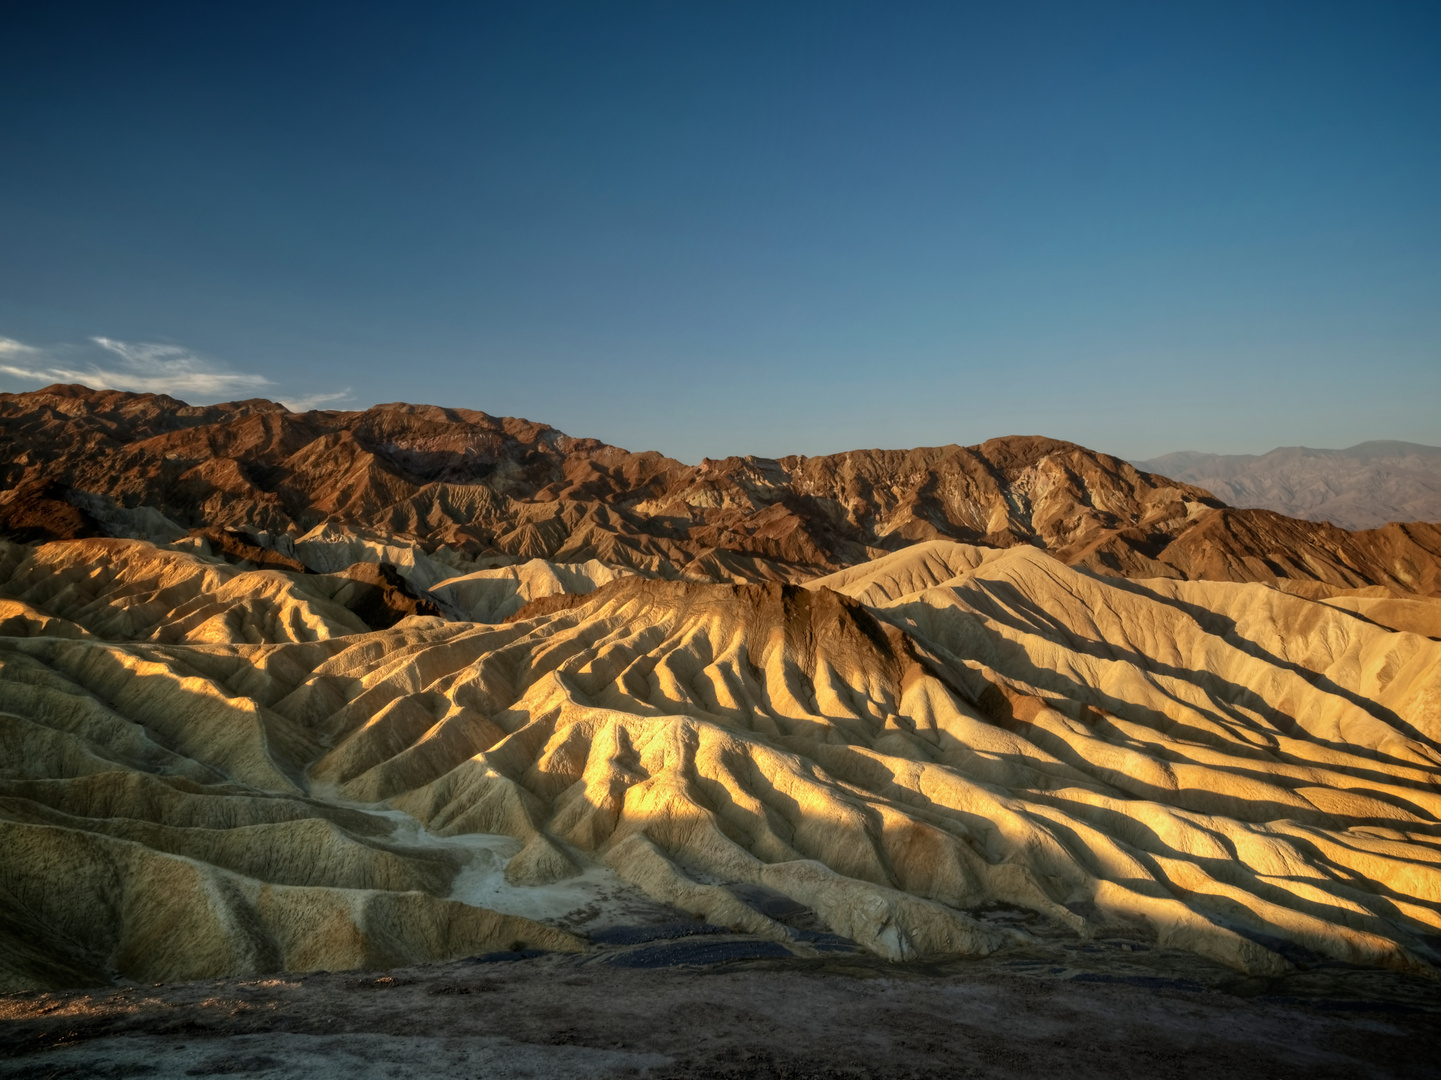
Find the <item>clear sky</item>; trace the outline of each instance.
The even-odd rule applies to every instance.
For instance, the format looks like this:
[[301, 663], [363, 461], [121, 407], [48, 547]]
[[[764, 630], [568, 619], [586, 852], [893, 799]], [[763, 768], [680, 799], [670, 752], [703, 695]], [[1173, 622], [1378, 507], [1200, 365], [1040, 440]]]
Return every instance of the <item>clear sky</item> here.
[[399, 399], [482, 409], [685, 459], [972, 442], [1007, 433], [1046, 433], [1133, 458], [1184, 448], [1249, 453], [1281, 445], [1344, 446], [1374, 437], [1441, 442], [1441, 3], [847, 3], [73, 4], [60, 1], [9, 6], [0, 35], [0, 390], [28, 389], [59, 378], [170, 392], [194, 402], [253, 396], [346, 408]]

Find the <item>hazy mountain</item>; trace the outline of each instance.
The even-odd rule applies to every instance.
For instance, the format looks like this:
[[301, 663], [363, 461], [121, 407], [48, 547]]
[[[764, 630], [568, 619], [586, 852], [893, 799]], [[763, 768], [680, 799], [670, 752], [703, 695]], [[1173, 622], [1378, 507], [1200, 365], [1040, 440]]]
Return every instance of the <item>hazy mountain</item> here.
[[1371, 529], [1396, 521], [1441, 521], [1441, 448], [1398, 441], [1370, 441], [1342, 450], [1284, 447], [1259, 455], [1222, 455], [1183, 451], [1132, 464], [1205, 488], [1235, 507], [1263, 508], [1306, 520], [1330, 522], [1347, 529]]

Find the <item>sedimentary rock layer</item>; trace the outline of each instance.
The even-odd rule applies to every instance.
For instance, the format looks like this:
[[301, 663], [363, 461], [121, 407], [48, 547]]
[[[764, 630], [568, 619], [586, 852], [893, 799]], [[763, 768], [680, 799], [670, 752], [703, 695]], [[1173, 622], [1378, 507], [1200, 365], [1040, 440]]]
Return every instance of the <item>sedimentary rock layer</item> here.
[[6, 987], [392, 963], [524, 945], [576, 949], [584, 943], [559, 927], [475, 907], [455, 891], [465, 858], [396, 826], [413, 818], [437, 839], [501, 833], [518, 841], [505, 875], [522, 892], [601, 864], [660, 901], [803, 950], [793, 931], [744, 901], [746, 886], [779, 892], [813, 910], [832, 930], [893, 959], [992, 952], [1017, 934], [977, 915], [1001, 906], [1027, 909], [1080, 935], [1119, 929], [1263, 973], [1311, 956], [1429, 971], [1441, 925], [1441, 643], [1423, 634], [1437, 602], [1333, 589], [1097, 576], [1024, 545], [1001, 551], [937, 540], [799, 586], [581, 577], [495, 623], [412, 616], [374, 631], [335, 598], [338, 576], [241, 569], [220, 560], [134, 541], [85, 540], [3, 550], [0, 654], [0, 967]]

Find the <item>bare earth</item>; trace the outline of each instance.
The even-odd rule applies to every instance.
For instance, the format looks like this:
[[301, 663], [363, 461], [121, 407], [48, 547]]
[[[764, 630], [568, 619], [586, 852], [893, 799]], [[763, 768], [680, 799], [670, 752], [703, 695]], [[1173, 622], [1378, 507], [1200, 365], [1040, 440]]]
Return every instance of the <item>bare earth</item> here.
[[19, 447], [0, 479], [0, 665], [0, 994], [0, 1075], [26, 1077], [902, 1077], [1435, 1077], [1441, 978], [1441, 526], [1394, 524], [1364, 534], [1217, 504], [1208, 494], [1066, 443], [1026, 437], [962, 447], [682, 466], [516, 421], [415, 406], [297, 416], [265, 401], [210, 407], [64, 387], [0, 399], [0, 437]]
[[486, 962], [473, 960], [372, 972], [325, 973], [0, 997], [0, 1075], [30, 1080], [142, 1076], [414, 1078], [803, 1077], [1149, 1077], [1382, 1078], [1435, 1076], [1441, 997], [1434, 980], [1331, 964], [1273, 979], [1249, 978], [1190, 955], [1100, 939], [1008, 950], [983, 960], [896, 964], [862, 955], [813, 960], [762, 960], [653, 969], [616, 967], [623, 950]]

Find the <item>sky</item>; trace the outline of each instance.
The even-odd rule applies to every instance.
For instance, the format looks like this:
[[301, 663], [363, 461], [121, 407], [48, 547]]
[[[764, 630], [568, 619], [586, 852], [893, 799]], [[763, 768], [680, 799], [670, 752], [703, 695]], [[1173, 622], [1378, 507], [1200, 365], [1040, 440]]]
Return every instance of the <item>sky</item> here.
[[635, 450], [657, 449], [682, 460], [976, 442], [1004, 434], [1048, 434], [1137, 460], [1180, 448], [1235, 453], [1393, 438], [1441, 445], [1441, 4], [1427, 3], [785, 3], [81, 4], [60, 1], [9, 8], [0, 40], [0, 391], [61, 381], [165, 393], [196, 403], [264, 395], [296, 408], [354, 408], [403, 399], [526, 417]]

